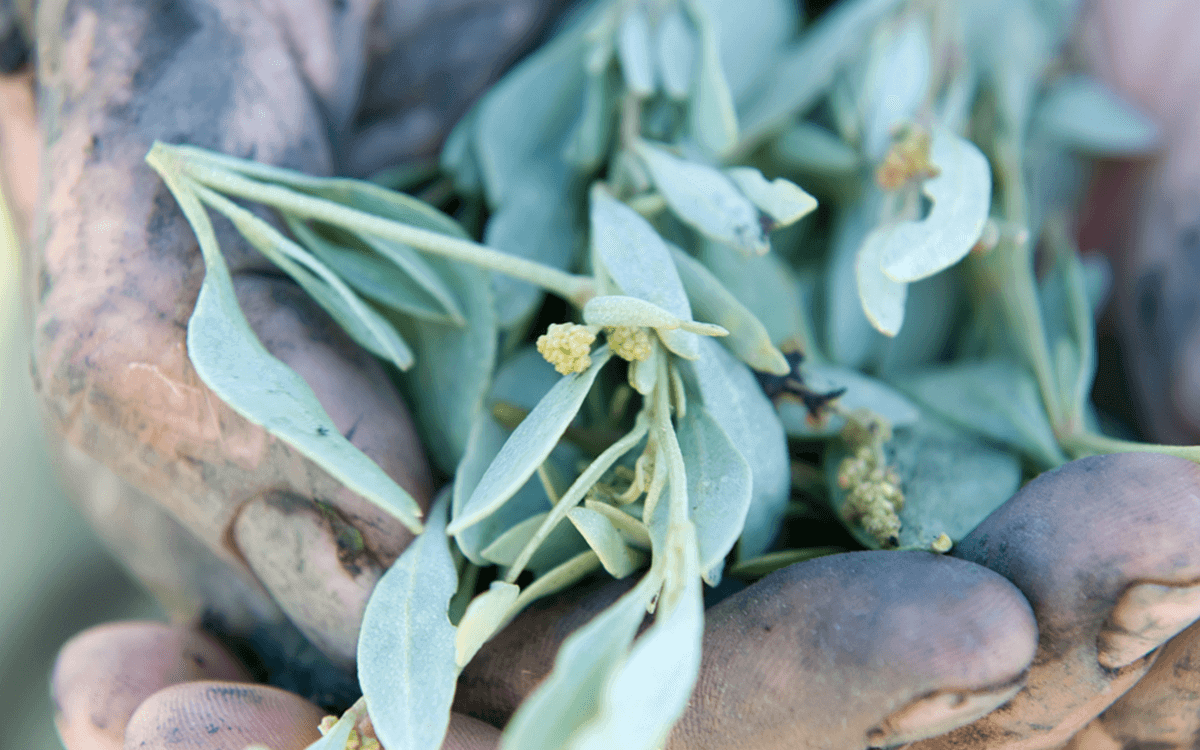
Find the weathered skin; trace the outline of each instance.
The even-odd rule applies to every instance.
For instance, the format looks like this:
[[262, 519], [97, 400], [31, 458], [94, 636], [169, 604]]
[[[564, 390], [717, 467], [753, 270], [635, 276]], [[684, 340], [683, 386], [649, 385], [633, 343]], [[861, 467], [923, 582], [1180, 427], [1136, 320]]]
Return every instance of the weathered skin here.
[[[285, 445], [235, 414], [200, 382], [185, 354], [185, 326], [205, 271], [192, 234], [166, 189], [142, 159], [153, 141], [185, 142], [318, 174], [331, 174], [336, 164], [360, 172], [431, 153], [467, 104], [543, 23], [551, 2], [283, 2], [100, 0], [43, 3], [38, 14], [38, 70], [42, 181], [38, 214], [29, 206], [27, 143], [5, 133], [6, 174], [26, 177], [18, 191], [18, 220], [29, 240], [24, 266], [26, 291], [32, 307], [33, 379], [48, 419], [79, 475], [86, 513], [132, 569], [145, 576], [178, 620], [210, 617], [243, 634], [257, 623], [283, 620], [278, 606], [342, 665], [352, 660], [355, 620], [375, 578], [358, 573], [389, 565], [412, 539], [408, 531]], [[380, 365], [354, 345], [325, 315], [218, 220], [218, 233], [249, 321], [268, 349], [304, 376], [338, 427], [425, 506], [431, 493], [429, 472], [405, 408]], [[349, 606], [335, 633], [323, 632], [334, 620], [268, 547], [246, 554], [238, 544], [278, 534], [298, 523], [309, 537], [331, 539], [304, 562], [347, 592]], [[259, 513], [260, 527], [238, 521], [242, 509], [280, 493], [326, 509], [294, 519]], [[347, 525], [359, 532], [361, 549], [343, 550], [338, 530]], [[491, 30], [448, 45], [458, 29], [473, 24]], [[415, 40], [438, 51], [418, 59], [405, 52]], [[445, 92], [416, 109], [410, 104], [435, 85]], [[397, 95], [387, 81], [407, 83]], [[133, 514], [148, 523], [129, 527]]]

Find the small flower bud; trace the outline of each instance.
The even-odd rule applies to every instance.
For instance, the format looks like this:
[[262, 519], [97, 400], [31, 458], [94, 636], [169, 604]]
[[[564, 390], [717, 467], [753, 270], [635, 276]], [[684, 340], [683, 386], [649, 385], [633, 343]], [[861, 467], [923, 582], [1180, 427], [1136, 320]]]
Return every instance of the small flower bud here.
[[590, 350], [596, 336], [588, 327], [570, 323], [564, 324], [551, 324], [546, 333], [539, 337], [536, 344], [538, 352], [562, 375], [581, 372], [591, 366]]
[[620, 326], [605, 329], [608, 343], [613, 353], [627, 361], [644, 361], [650, 356], [652, 349], [652, 342], [649, 331], [645, 328], [640, 327]]

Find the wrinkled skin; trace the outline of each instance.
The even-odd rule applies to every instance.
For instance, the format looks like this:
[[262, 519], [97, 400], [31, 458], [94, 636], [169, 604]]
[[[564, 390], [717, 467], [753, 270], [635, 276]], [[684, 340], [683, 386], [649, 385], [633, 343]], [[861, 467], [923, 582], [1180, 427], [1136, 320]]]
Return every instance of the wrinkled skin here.
[[[125, 623], [89, 630], [63, 647], [52, 679], [60, 732], [69, 749], [176, 746], [240, 748], [252, 741], [299, 749], [313, 740], [322, 705], [343, 704], [354, 687], [349, 670], [361, 609], [373, 583], [411, 539], [404, 529], [219, 402], [197, 379], [183, 351], [183, 331], [204, 271], [193, 237], [174, 204], [142, 159], [153, 139], [191, 143], [319, 174], [367, 172], [429, 153], [464, 107], [536, 34], [557, 5], [549, 0], [345, 0], [198, 0], [168, 4], [139, 0], [42, 3], [37, 24], [37, 123], [29, 67], [0, 79], [0, 164], [25, 242], [24, 270], [32, 324], [34, 382], [88, 517], [118, 557], [163, 600], [174, 624]], [[1174, 458], [1128, 455], [1077, 461], [1028, 485], [945, 558], [921, 553], [854, 553], [812, 561], [775, 573], [708, 612], [701, 681], [669, 744], [671, 748], [863, 747], [908, 743], [921, 748], [1192, 747], [1200, 734], [1200, 679], [1191, 657], [1200, 646], [1200, 551], [1200, 468]], [[1154, 12], [1109, 0], [1094, 5], [1080, 39], [1097, 69], [1164, 123], [1165, 156], [1143, 169], [1145, 198], [1123, 238], [1118, 292], [1135, 380], [1152, 433], [1169, 439], [1200, 435], [1193, 386], [1200, 374], [1189, 224], [1200, 183], [1193, 45], [1200, 17], [1188, 0], [1161, 3]], [[380, 368], [222, 223], [217, 225], [243, 307], [265, 346], [306, 378], [340, 429], [422, 502], [429, 502], [431, 478], [404, 406]], [[494, 748], [499, 727], [551, 667], [558, 643], [630, 585], [620, 582], [568, 592], [532, 607], [486, 646], [463, 674], [446, 748]], [[21, 59], [9, 6], [0, 0], [0, 63], [13, 68]]]

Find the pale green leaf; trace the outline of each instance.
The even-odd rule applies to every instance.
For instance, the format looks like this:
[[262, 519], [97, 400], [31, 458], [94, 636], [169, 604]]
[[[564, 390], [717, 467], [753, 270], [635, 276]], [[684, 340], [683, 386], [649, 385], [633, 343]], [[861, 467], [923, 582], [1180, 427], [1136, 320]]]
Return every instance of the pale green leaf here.
[[221, 195], [198, 185], [196, 190], [201, 199], [226, 216], [251, 245], [288, 274], [360, 344], [376, 355], [395, 364], [401, 370], [409, 368], [413, 363], [412, 351], [391, 323], [365, 302], [326, 266], [305, 250], [254, 214]]
[[689, 515], [696, 528], [700, 568], [708, 585], [715, 586], [720, 581], [723, 561], [741, 534], [752, 498], [752, 478], [750, 466], [726, 433], [704, 406], [691, 405], [677, 427], [678, 440], [686, 469]]
[[793, 126], [772, 142], [771, 153], [775, 160], [794, 170], [819, 174], [842, 175], [852, 173], [860, 168], [862, 161], [858, 152], [829, 130], [808, 121], [801, 121]]
[[756, 207], [724, 173], [711, 167], [679, 158], [656, 146], [640, 141], [635, 148], [648, 169], [656, 186], [673, 212], [682, 220], [706, 236], [729, 244], [748, 254], [760, 255], [766, 253], [770, 246]]
[[589, 69], [584, 85], [583, 102], [579, 117], [568, 139], [563, 151], [563, 160], [584, 172], [589, 172], [598, 168], [608, 154], [613, 131], [616, 109], [616, 94], [619, 90], [619, 78], [610, 69], [606, 61], [604, 66], [597, 70]]
[[729, 332], [720, 326], [683, 320], [654, 304], [639, 298], [620, 295], [604, 295], [591, 298], [585, 305], [583, 311], [584, 322], [590, 325], [609, 327], [644, 327], [669, 330], [681, 328], [699, 335], [724, 337]]
[[1030, 373], [1023, 367], [1009, 360], [994, 360], [959, 362], [903, 380], [900, 385], [930, 409], [954, 424], [1020, 450], [1039, 461], [1044, 467], [1056, 466], [1065, 460], [1043, 405], [1040, 392]]
[[238, 304], [231, 277], [208, 216], [189, 184], [179, 177], [177, 161], [156, 148], [146, 158], [164, 179], [195, 232], [206, 266], [206, 275], [188, 326], [187, 347], [189, 356], [202, 382], [239, 414], [295, 448], [343, 484], [415, 531], [420, 531], [420, 509], [415, 500], [370, 459], [342, 436], [305, 381], [279, 360], [268, 353], [251, 330]]
[[737, 186], [759, 209], [773, 220], [774, 228], [788, 226], [814, 210], [817, 206], [816, 199], [793, 182], [781, 177], [769, 182], [758, 169], [746, 167], [735, 167], [724, 171]]
[[[485, 228], [484, 241], [490, 247], [515, 256], [530, 259], [558, 269], [566, 269], [574, 260], [576, 245], [575, 223], [578, 212], [571, 198], [569, 181], [564, 166], [558, 168], [526, 171], [521, 181], [513, 181], [504, 201], [490, 217]], [[526, 319], [535, 312], [543, 297], [542, 290], [534, 285], [500, 273], [493, 273], [492, 280], [500, 328], [507, 329]]]
[[428, 529], [415, 539], [380, 579], [366, 604], [357, 647], [358, 677], [377, 736], [386, 746], [426, 750], [438, 750], [447, 731], [458, 672], [455, 662], [455, 630], [447, 616], [448, 603], [456, 591], [457, 577], [445, 530], [449, 501], [449, 491], [442, 491], [430, 512]]
[[[690, 539], [681, 545], [689, 551], [668, 573], [655, 622], [635, 643], [627, 659], [614, 670], [606, 681], [596, 717], [581, 730], [567, 747], [573, 750], [653, 750], [663, 745], [672, 727], [688, 704], [700, 667], [703, 630], [703, 602], [697, 567], [695, 543]], [[683, 591], [671, 591], [675, 585]]]
[[1158, 143], [1158, 128], [1151, 119], [1094, 78], [1084, 75], [1073, 75], [1059, 80], [1046, 95], [1035, 115], [1040, 126], [1052, 137], [1069, 147], [1091, 152], [1126, 155], [1144, 153], [1154, 149]]
[[497, 352], [498, 324], [488, 274], [474, 266], [429, 256], [428, 261], [454, 291], [462, 306], [469, 325], [461, 327], [418, 320], [403, 329], [416, 354], [416, 362], [403, 378], [425, 445], [436, 465], [445, 472], [453, 472], [464, 452], [473, 422], [489, 386]]
[[[452, 519], [460, 516], [467, 500], [511, 433], [494, 420], [489, 405], [501, 401], [530, 411], [561, 378], [532, 346], [528, 346], [501, 365], [497, 372], [486, 402], [487, 407], [479, 412], [473, 425], [464, 454], [455, 473], [452, 504]], [[478, 566], [500, 561], [483, 556], [482, 552], [509, 529], [531, 516], [550, 509], [551, 503], [539, 478], [533, 475], [513, 497], [485, 519], [460, 531], [454, 536], [465, 556]], [[579, 550], [587, 546], [570, 525], [559, 525], [542, 546], [551, 550], [561, 541], [563, 550]], [[564, 443], [555, 448], [550, 457], [551, 464], [565, 476], [569, 476], [579, 456], [575, 447]], [[539, 572], [540, 555], [535, 555], [529, 567]], [[560, 533], [574, 539], [558, 539]]]
[[[1021, 474], [1019, 461], [1011, 454], [988, 446], [972, 436], [952, 430], [933, 419], [925, 419], [911, 425], [897, 429], [892, 440], [885, 444], [885, 456], [899, 476], [906, 503], [899, 514], [902, 526], [898, 535], [901, 548], [930, 549], [934, 541], [945, 532], [955, 544], [1010, 497], [1019, 486]], [[837, 467], [843, 454], [839, 452], [827, 459], [832, 502], [839, 513], [846, 493], [836, 484]], [[855, 524], [847, 527], [867, 547], [878, 548], [878, 543]]]
[[739, 547], [739, 558], [754, 557], [767, 549], [777, 533], [790, 492], [790, 468], [786, 437], [776, 410], [749, 369], [715, 341], [706, 338], [700, 340], [701, 358], [691, 364], [696, 387], [706, 410], [720, 426], [750, 466], [752, 477], [752, 496]]
[[520, 706], [506, 727], [500, 743], [503, 750], [555, 750], [564, 747], [576, 730], [595, 716], [599, 708], [596, 699], [608, 676], [620, 663], [645, 615], [646, 607], [654, 591], [652, 578], [644, 577], [638, 585], [566, 639], [557, 654], [553, 671]]
[[784, 376], [790, 369], [782, 353], [774, 345], [763, 323], [724, 286], [718, 278], [701, 263], [675, 246], [670, 247], [681, 280], [697, 316], [724, 328], [730, 333], [722, 343], [740, 359], [754, 369]]
[[299, 242], [353, 288], [364, 296], [394, 310], [416, 317], [441, 323], [462, 325], [466, 322], [451, 312], [410, 276], [392, 263], [363, 249], [336, 243], [320, 235], [304, 223], [289, 217], [287, 221], [289, 229]]
[[[516, 606], [521, 609], [540, 598], [561, 592], [601, 568], [599, 557], [585, 543], [583, 551], [541, 574], [522, 591]], [[562, 527], [569, 527], [577, 535], [572, 525], [566, 524]]]
[[775, 64], [785, 45], [793, 39], [799, 26], [800, 4], [791, 0], [695, 0], [695, 5], [702, 7], [716, 32], [721, 67], [735, 103], [740, 107], [759, 85], [762, 78]]
[[[912, 424], [922, 417], [920, 410], [910, 399], [890, 385], [850, 368], [826, 364], [806, 362], [801, 368], [807, 385], [820, 393], [843, 388], [847, 389], [838, 402], [841, 409], [847, 412], [866, 409], [880, 416], [894, 427]], [[804, 438], [836, 435], [846, 423], [839, 415], [829, 415], [823, 424], [815, 426], [808, 422], [806, 409], [798, 401], [785, 398], [779, 402], [779, 414], [789, 436]]]
[[439, 158], [439, 165], [444, 172], [453, 176], [455, 189], [461, 193], [468, 195], [478, 195], [482, 190], [482, 182], [478, 164], [474, 151], [474, 133], [478, 108], [473, 108], [456, 123], [444, 143]]
[[694, 30], [678, 5], [668, 10], [658, 24], [656, 38], [657, 63], [661, 74], [664, 89], [671, 98], [682, 101], [688, 98], [694, 72], [697, 53], [697, 42]]
[[407, 275], [443, 307], [457, 325], [466, 324], [466, 319], [453, 290], [448, 282], [443, 279], [435, 267], [432, 260], [428, 260], [407, 245], [388, 240], [364, 235], [360, 236], [362, 242], [381, 257], [393, 264]]
[[619, 508], [606, 503], [589, 499], [584, 502], [585, 507], [603, 515], [615, 526], [627, 543], [642, 549], [650, 549], [650, 539], [647, 529], [640, 519], [640, 512], [636, 517]]
[[698, 60], [693, 79], [688, 111], [692, 138], [706, 152], [717, 155], [724, 154], [736, 144], [738, 133], [738, 120], [732, 93], [727, 82], [722, 64], [717, 36], [719, 32], [701, 5], [694, 3], [688, 7], [699, 41]]
[[310, 744], [305, 750], [344, 750], [355, 727], [356, 719], [349, 710], [319, 739]]
[[875, 25], [899, 5], [901, 0], [854, 0], [837, 4], [805, 32], [800, 41], [776, 58], [758, 93], [742, 112], [743, 143], [752, 143], [788, 125], [795, 115], [807, 111], [831, 84], [836, 74], [859, 53]]
[[[541, 543], [525, 567], [537, 574], [541, 575], [588, 549], [588, 542], [569, 524], [557, 524]], [[531, 516], [511, 526], [481, 551], [482, 556], [492, 563], [506, 567], [512, 565], [548, 515], [548, 510]]]
[[903, 322], [907, 288], [907, 283], [895, 281], [885, 274], [881, 266], [884, 255], [890, 244], [890, 236], [894, 230], [888, 226], [870, 231], [859, 250], [855, 267], [859, 299], [866, 317], [875, 329], [888, 336], [895, 336], [899, 331]]
[[450, 533], [454, 534], [488, 516], [520, 489], [546, 459], [580, 408], [598, 373], [612, 356], [606, 346], [592, 353], [592, 365], [585, 372], [564, 376], [547, 394], [513, 432], [482, 477], [462, 509], [462, 514], [456, 516], [450, 526]]
[[880, 231], [885, 233], [884, 246], [880, 252], [882, 268], [889, 278], [902, 282], [912, 282], [941, 271], [964, 257], [978, 240], [988, 217], [991, 204], [991, 172], [986, 158], [974, 144], [943, 129], [934, 129], [930, 159], [941, 173], [923, 183], [923, 191], [933, 204], [927, 217], [919, 221], [905, 221]]
[[640, 559], [626, 544], [615, 526], [605, 515], [585, 507], [575, 507], [567, 513], [568, 517], [596, 554], [607, 572], [615, 578], [623, 578], [634, 571]]
[[929, 32], [925, 15], [914, 15], [897, 28], [886, 28], [873, 42], [859, 99], [863, 104], [863, 148], [869, 159], [875, 161], [881, 160], [887, 151], [896, 127], [914, 118], [927, 98], [932, 68]]
[[455, 663], [460, 670], [471, 660], [481, 647], [497, 633], [509, 619], [520, 590], [516, 585], [497, 580], [492, 582], [488, 590], [478, 595], [471, 601], [458, 625], [455, 637]]
[[832, 360], [848, 366], [862, 368], [878, 351], [885, 338], [872, 325], [865, 314], [859, 295], [857, 272], [858, 253], [868, 235], [878, 222], [883, 193], [872, 185], [859, 200], [841, 208], [835, 225], [830, 260], [827, 264], [824, 277], [825, 325], [825, 338]]
[[616, 43], [617, 52], [627, 89], [639, 98], [647, 98], [654, 93], [656, 86], [656, 72], [651, 45], [650, 23], [644, 9], [639, 5], [634, 5], [625, 12], [617, 32]]

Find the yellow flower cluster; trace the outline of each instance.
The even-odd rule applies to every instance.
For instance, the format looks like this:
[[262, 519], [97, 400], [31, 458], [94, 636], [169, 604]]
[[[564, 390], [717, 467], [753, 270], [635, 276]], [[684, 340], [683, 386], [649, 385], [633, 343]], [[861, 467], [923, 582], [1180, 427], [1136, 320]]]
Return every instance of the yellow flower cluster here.
[[582, 372], [591, 366], [590, 351], [596, 337], [595, 333], [590, 327], [571, 323], [551, 324], [546, 333], [539, 337], [536, 343], [537, 350], [561, 375]]
[[620, 326], [606, 328], [606, 338], [613, 353], [627, 361], [644, 361], [650, 356], [652, 349], [651, 333], [648, 329], [640, 327]]
[[[345, 746], [345, 750], [382, 750], [381, 744], [375, 736], [374, 730], [369, 717], [364, 713], [351, 731]], [[323, 736], [327, 734], [338, 721], [338, 717], [331, 715], [327, 715], [322, 720], [318, 728]], [[247, 750], [252, 750], [248, 746]]]
[[858, 448], [854, 455], [843, 460], [839, 466], [838, 475], [839, 486], [848, 492], [843, 511], [849, 521], [856, 521], [884, 547], [895, 547], [898, 543], [897, 536], [902, 525], [897, 514], [903, 507], [904, 501], [899, 478], [893, 470], [884, 466], [879, 459], [880, 452], [874, 446], [866, 445]]
[[890, 191], [898, 190], [914, 179], [923, 179], [937, 176], [940, 172], [939, 168], [929, 162], [931, 138], [927, 130], [911, 124], [898, 133], [891, 147], [876, 172], [876, 182], [883, 190]]

